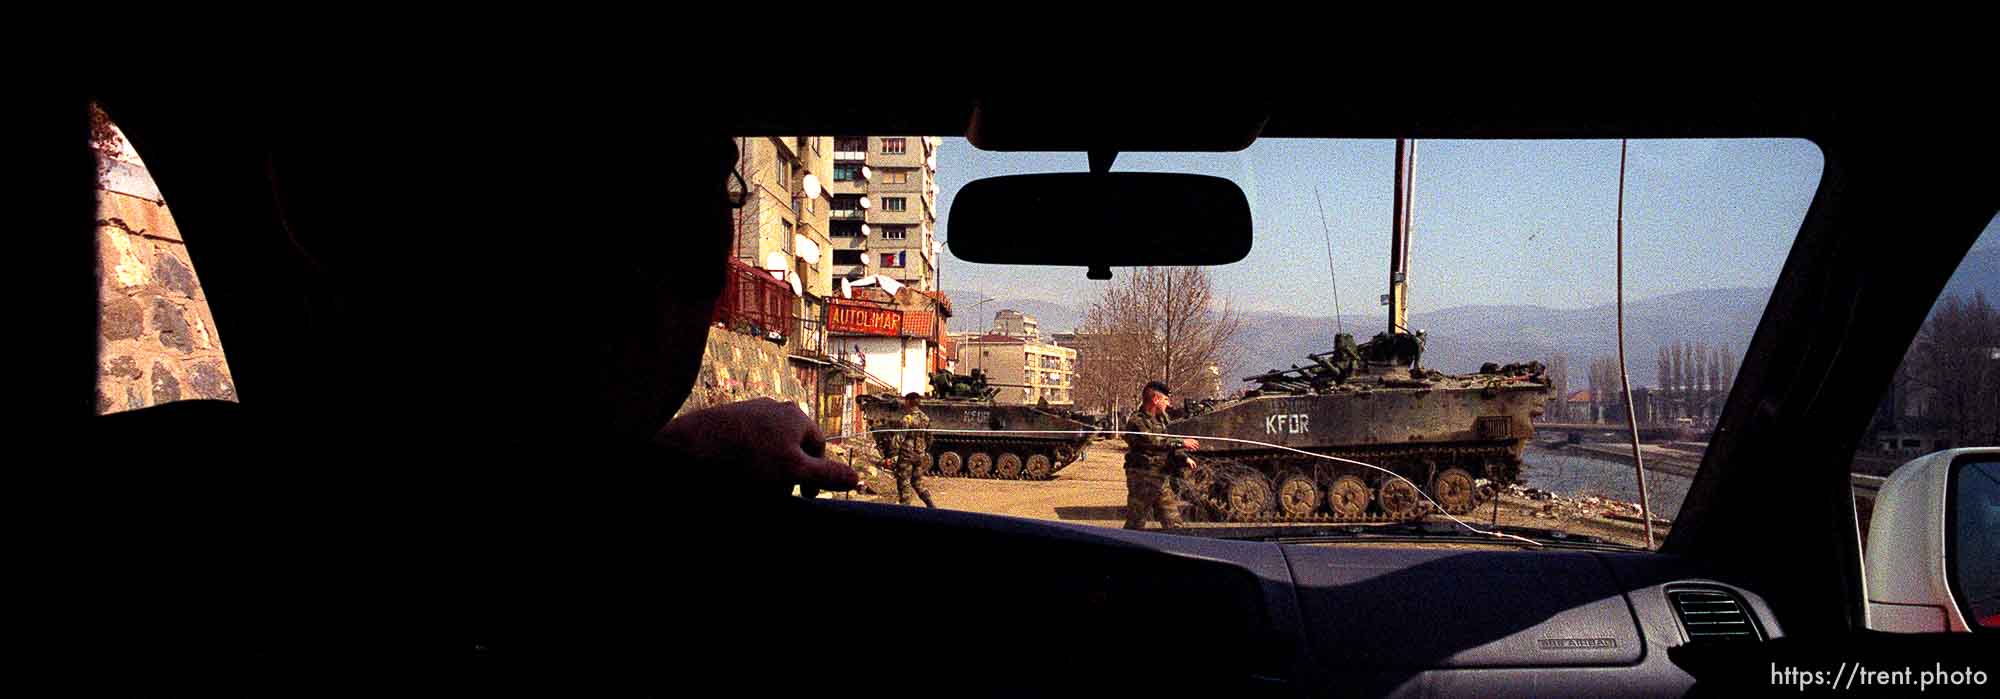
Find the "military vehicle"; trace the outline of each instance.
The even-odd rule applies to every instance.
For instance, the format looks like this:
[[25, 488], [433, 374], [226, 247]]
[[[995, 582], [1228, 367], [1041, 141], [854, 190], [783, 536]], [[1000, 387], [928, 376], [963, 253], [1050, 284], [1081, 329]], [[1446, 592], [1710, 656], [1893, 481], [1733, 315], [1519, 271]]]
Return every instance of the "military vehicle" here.
[[[1181, 495], [1207, 518], [1227, 520], [1379, 521], [1418, 518], [1432, 509], [1418, 487], [1448, 513], [1469, 513], [1499, 488], [1519, 480], [1521, 454], [1532, 433], [1531, 418], [1540, 414], [1553, 389], [1540, 364], [1486, 366], [1478, 374], [1450, 375], [1416, 368], [1422, 341], [1413, 335], [1384, 333], [1357, 348], [1349, 335], [1338, 335], [1336, 351], [1310, 356], [1313, 364], [1245, 378], [1258, 384], [1236, 400], [1188, 404], [1188, 416], [1169, 425], [1171, 432], [1206, 440], [1193, 455], [1198, 464], [1181, 482]], [[1279, 445], [1283, 449], [1214, 438], [1240, 439]], [[1322, 459], [1311, 454], [1324, 454], [1349, 461]]]
[[[1046, 480], [1065, 467], [1081, 458], [1095, 428], [1091, 424], [1080, 422], [1055, 411], [1024, 405], [1001, 405], [993, 400], [1002, 385], [989, 383], [978, 369], [969, 376], [940, 372], [932, 377], [932, 395], [919, 400], [919, 408], [929, 416], [932, 429], [962, 431], [933, 433], [925, 467], [928, 474], [946, 477]], [[894, 394], [864, 395], [856, 399], [870, 429], [897, 429], [902, 411], [899, 397]], [[884, 454], [892, 454], [890, 443], [895, 433], [875, 433], [877, 444]], [[977, 434], [969, 431], [1000, 431], [1004, 430], [1052, 431], [1064, 434]]]
[[[1168, 424], [1172, 433], [1207, 439], [1193, 455], [1197, 465], [1178, 481], [1179, 494], [1196, 508], [1195, 516], [1227, 520], [1378, 521], [1420, 518], [1432, 510], [1432, 500], [1447, 513], [1468, 513], [1504, 486], [1518, 481], [1522, 453], [1532, 434], [1532, 423], [1554, 391], [1540, 364], [1484, 365], [1478, 374], [1450, 375], [1420, 368], [1425, 334], [1407, 330], [1410, 197], [1414, 156], [1398, 140], [1389, 292], [1389, 328], [1359, 346], [1350, 334], [1336, 333], [1334, 350], [1309, 356], [1310, 364], [1245, 378], [1257, 385], [1235, 400], [1185, 404], [1185, 417]], [[1283, 446], [1279, 448], [1225, 439], [1247, 440]]]

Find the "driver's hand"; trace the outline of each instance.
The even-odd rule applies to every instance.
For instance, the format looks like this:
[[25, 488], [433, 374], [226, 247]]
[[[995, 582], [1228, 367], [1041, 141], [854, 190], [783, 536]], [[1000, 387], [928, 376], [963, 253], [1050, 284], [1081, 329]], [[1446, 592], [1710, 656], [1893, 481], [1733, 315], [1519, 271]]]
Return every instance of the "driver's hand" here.
[[1199, 447], [1199, 442], [1191, 438], [1183, 438], [1182, 443], [1185, 450], [1197, 450]]
[[668, 423], [655, 437], [658, 444], [685, 455], [724, 479], [740, 481], [753, 490], [787, 495], [795, 484], [805, 490], [852, 490], [858, 486], [859, 474], [847, 465], [824, 458], [824, 437], [815, 423], [794, 404], [763, 398], [713, 407], [685, 415]]

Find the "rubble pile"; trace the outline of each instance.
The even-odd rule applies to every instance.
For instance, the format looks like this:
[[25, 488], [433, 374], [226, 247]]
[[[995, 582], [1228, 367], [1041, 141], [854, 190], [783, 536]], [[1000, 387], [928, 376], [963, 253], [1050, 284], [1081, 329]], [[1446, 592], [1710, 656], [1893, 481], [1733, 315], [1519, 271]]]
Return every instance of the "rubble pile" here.
[[1517, 498], [1539, 503], [1539, 508], [1533, 511], [1532, 516], [1539, 519], [1573, 520], [1588, 519], [1615, 519], [1628, 518], [1632, 521], [1638, 521], [1642, 508], [1636, 503], [1626, 502], [1595, 495], [1567, 496], [1515, 483], [1507, 487], [1506, 492]]

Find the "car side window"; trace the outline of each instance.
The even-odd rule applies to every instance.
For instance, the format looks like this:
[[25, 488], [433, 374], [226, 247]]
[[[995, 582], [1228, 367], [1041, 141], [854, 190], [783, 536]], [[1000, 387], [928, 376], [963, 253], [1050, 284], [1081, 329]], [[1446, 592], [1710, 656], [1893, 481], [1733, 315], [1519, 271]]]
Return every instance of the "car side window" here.
[[222, 340], [177, 224], [138, 153], [103, 111], [93, 109], [91, 141], [98, 160], [96, 224], [99, 315], [96, 413], [107, 414], [191, 399], [237, 400], [233, 380], [223, 349]]
[[1993, 305], [2000, 300], [2000, 217], [1990, 222], [1952, 277], [1904, 356], [1855, 454], [1851, 470], [1861, 533], [1866, 536], [1877, 489], [1896, 467], [1925, 454], [1961, 447], [2000, 446], [2000, 310]]

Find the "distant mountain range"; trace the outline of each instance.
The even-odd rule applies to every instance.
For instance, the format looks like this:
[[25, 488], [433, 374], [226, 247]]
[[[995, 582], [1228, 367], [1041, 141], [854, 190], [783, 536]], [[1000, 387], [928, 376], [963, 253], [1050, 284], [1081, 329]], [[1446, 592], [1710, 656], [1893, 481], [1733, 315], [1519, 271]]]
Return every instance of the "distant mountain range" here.
[[[1428, 339], [1424, 365], [1451, 373], [1476, 371], [1484, 362], [1548, 361], [1558, 353], [1568, 355], [1572, 386], [1583, 387], [1591, 358], [1617, 355], [1615, 305], [1606, 305], [1582, 309], [1554, 309], [1538, 306], [1464, 306], [1411, 315], [1412, 329], [1424, 331]], [[1628, 303], [1626, 315], [1628, 360], [1635, 385], [1653, 385], [1658, 347], [1680, 340], [1724, 344], [1740, 354], [1747, 347], [1771, 290], [1746, 288], [1691, 291]], [[1263, 314], [1247, 315], [1242, 333], [1243, 359], [1235, 374], [1240, 377], [1271, 368], [1282, 368], [1305, 362], [1307, 354], [1331, 350], [1334, 332], [1331, 319]], [[1363, 341], [1386, 328], [1384, 317], [1343, 316], [1346, 331]]]
[[1020, 311], [1036, 318], [1044, 333], [1072, 331], [1082, 321], [1083, 309], [1043, 301], [1017, 298], [995, 298], [980, 305], [980, 301], [993, 295], [970, 290], [945, 290], [946, 294], [950, 297], [955, 315], [948, 320], [947, 329], [952, 332], [970, 332], [983, 331], [991, 328], [995, 312], [1010, 309]]
[[[1616, 357], [1617, 347], [1615, 305], [1609, 304], [1581, 309], [1555, 309], [1533, 305], [1462, 306], [1411, 314], [1412, 328], [1425, 331], [1429, 340], [1424, 365], [1451, 373], [1476, 371], [1483, 362], [1547, 361], [1557, 353], [1568, 354], [1572, 391], [1586, 387], [1588, 363], [1595, 357]], [[1725, 345], [1742, 357], [1773, 291], [1769, 287], [1696, 290], [1628, 302], [1626, 312], [1628, 364], [1635, 387], [1655, 385], [1658, 347], [1680, 340]], [[1237, 366], [1224, 368], [1233, 378], [1307, 362], [1306, 355], [1333, 348], [1334, 319], [1271, 313], [1244, 313]], [[958, 314], [948, 324], [954, 333], [988, 329], [996, 311], [1015, 309], [1036, 317], [1044, 333], [1073, 330], [1083, 311], [1066, 305], [1027, 299], [995, 299], [970, 312], [970, 304], [989, 296], [975, 291], [949, 291]], [[1946, 295], [1985, 291], [1990, 302], [2000, 305], [2000, 245], [1988, 245], [1971, 252], [1946, 288]], [[1340, 321], [1360, 342], [1385, 329], [1385, 318], [1345, 314]]]

